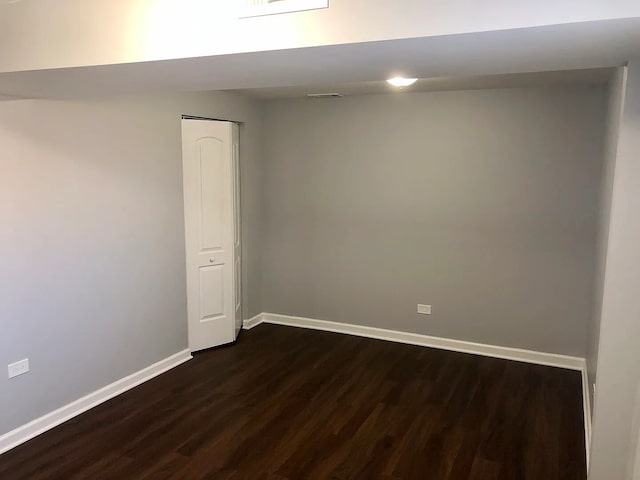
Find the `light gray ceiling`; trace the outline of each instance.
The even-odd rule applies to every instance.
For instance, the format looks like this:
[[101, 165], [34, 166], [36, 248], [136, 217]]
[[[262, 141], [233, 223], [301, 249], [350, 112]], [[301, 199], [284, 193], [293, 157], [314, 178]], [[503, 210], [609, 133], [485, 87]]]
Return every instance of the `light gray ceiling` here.
[[640, 56], [640, 19], [624, 19], [533, 28], [341, 45], [127, 64], [8, 73], [0, 74], [0, 94], [28, 97], [62, 98], [170, 91], [247, 89], [286, 86], [317, 86], [358, 82], [379, 81], [398, 74], [420, 78], [469, 77], [542, 71], [570, 70], [620, 66], [633, 56]]
[[402, 88], [391, 87], [386, 81], [357, 82], [337, 84], [329, 83], [322, 85], [272, 87], [256, 89], [238, 89], [229, 91], [252, 98], [263, 100], [306, 97], [308, 93], [337, 93], [347, 96], [404, 92], [419, 92], [455, 90], [555, 86], [564, 85], [598, 85], [607, 84], [614, 69], [603, 68], [592, 69], [504, 74], [496, 75], [457, 77], [447, 77], [419, 79], [413, 86]]

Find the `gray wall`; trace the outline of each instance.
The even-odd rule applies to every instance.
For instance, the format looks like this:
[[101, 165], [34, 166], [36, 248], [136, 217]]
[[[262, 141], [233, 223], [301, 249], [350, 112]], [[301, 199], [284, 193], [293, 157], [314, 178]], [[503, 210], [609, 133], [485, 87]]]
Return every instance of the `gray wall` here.
[[629, 63], [623, 116], [621, 121], [615, 169], [603, 298], [598, 361], [598, 381], [595, 403], [590, 480], [627, 480], [640, 478], [640, 457], [638, 453], [640, 433], [640, 255], [640, 58]]
[[[265, 221], [263, 306], [267, 312], [302, 316], [583, 357], [586, 353], [588, 323], [592, 317], [598, 200], [602, 159], [606, 91], [598, 87], [493, 90], [352, 97], [336, 100], [283, 100], [266, 103], [264, 120], [265, 156]], [[433, 316], [416, 315], [416, 303], [433, 304]]]
[[11, 380], [0, 374], [0, 434], [7, 431], [179, 351], [187, 347], [180, 114], [189, 114], [247, 121], [242, 131], [242, 198], [244, 213], [245, 303], [247, 316], [261, 312], [259, 258], [261, 187], [259, 154], [261, 150], [260, 112], [252, 102], [232, 95], [203, 93], [87, 101], [13, 101], [0, 103], [0, 250], [1, 254], [0, 297], [0, 367], [29, 356], [31, 373]]
[[625, 68], [620, 68], [615, 71], [609, 84], [604, 157], [600, 197], [595, 278], [595, 306], [588, 334], [588, 348], [586, 357], [591, 405], [594, 403], [593, 388], [597, 381], [598, 346], [600, 331], [602, 308], [602, 303], [606, 265], [613, 184], [616, 158], [625, 82]]

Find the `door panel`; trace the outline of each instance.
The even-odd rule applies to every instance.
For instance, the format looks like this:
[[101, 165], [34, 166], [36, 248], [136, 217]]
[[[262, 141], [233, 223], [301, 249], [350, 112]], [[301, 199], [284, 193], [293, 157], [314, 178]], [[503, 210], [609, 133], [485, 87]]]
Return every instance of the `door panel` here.
[[223, 144], [221, 140], [216, 138], [202, 138], [197, 141], [197, 148], [200, 169], [199, 174], [200, 201], [199, 218], [199, 226], [201, 251], [207, 251], [223, 248], [224, 206], [224, 198], [220, 195], [224, 190], [224, 159]]
[[225, 314], [224, 295], [224, 265], [215, 265], [215, 266], [200, 267], [200, 321], [207, 321], [218, 318], [224, 318]]
[[235, 192], [240, 187], [235, 177], [237, 159], [233, 134], [235, 126], [228, 122], [200, 120], [182, 120], [183, 146], [183, 176], [185, 219], [185, 234], [189, 347], [194, 351], [233, 342], [236, 337], [237, 316], [236, 275], [236, 262], [235, 251], [240, 249], [236, 224], [240, 219]]

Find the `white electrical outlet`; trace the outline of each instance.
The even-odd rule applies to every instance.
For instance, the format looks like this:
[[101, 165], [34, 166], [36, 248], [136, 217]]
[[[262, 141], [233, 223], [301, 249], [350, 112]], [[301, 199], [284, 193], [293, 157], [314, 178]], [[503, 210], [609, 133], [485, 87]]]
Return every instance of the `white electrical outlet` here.
[[12, 378], [29, 372], [29, 359], [24, 359], [17, 362], [8, 365], [8, 378]]
[[432, 309], [431, 305], [418, 304], [417, 307], [417, 313], [420, 314], [431, 315], [432, 313]]

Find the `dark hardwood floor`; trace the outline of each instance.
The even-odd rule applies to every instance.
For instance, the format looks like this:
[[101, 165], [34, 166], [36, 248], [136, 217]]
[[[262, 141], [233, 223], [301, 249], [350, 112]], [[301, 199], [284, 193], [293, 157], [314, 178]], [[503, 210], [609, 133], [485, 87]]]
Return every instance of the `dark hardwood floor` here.
[[525, 480], [586, 479], [580, 373], [572, 371], [323, 332], [268, 325], [263, 325], [242, 334], [237, 345], [196, 354], [195, 359], [54, 429], [0, 457], [0, 479], [251, 479], [424, 479]]

